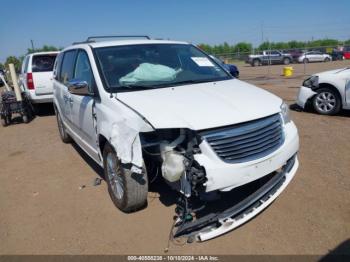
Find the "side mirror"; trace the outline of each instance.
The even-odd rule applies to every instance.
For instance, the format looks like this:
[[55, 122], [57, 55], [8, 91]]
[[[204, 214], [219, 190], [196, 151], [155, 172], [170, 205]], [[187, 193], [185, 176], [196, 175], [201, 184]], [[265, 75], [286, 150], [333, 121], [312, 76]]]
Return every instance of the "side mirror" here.
[[69, 81], [68, 84], [68, 91], [72, 94], [85, 96], [89, 95], [93, 95], [89, 92], [88, 84], [86, 81], [82, 81], [73, 79], [74, 80]]

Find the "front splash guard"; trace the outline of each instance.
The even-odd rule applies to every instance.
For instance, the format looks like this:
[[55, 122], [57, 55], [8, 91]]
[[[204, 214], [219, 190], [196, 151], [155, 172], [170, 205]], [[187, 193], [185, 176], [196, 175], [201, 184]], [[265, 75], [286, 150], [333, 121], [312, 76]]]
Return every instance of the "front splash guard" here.
[[194, 236], [197, 241], [205, 241], [223, 234], [235, 228], [244, 223], [259, 213], [271, 203], [284, 189], [289, 183], [293, 177], [298, 167], [298, 160], [296, 155], [293, 155], [282, 168], [280, 172], [272, 176], [272, 178], [256, 191], [240, 202], [233, 206], [219, 213], [211, 213], [193, 221], [186, 222], [178, 227], [173, 237], [190, 236]]

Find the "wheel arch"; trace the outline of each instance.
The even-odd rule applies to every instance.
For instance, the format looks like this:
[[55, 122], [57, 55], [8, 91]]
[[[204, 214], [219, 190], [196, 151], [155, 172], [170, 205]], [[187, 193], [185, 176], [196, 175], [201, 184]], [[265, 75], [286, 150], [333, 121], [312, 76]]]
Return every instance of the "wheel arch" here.
[[335, 92], [338, 96], [340, 100], [341, 105], [339, 106], [343, 107], [343, 98], [340, 92], [333, 84], [327, 83], [320, 83], [317, 88], [312, 91], [316, 91], [322, 88], [327, 88]]
[[103, 151], [106, 144], [107, 143], [109, 143], [107, 138], [104, 135], [100, 134], [98, 136], [98, 146], [102, 157], [103, 153]]

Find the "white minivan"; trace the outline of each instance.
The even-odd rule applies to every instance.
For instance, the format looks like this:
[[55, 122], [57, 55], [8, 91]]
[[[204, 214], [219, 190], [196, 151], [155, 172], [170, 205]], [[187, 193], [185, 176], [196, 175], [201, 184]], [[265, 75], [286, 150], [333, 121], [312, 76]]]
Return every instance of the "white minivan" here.
[[[149, 184], [157, 178], [165, 181], [164, 194], [168, 196], [177, 191], [175, 232], [174, 237], [187, 236], [202, 241], [221, 235], [241, 225], [259, 213], [277, 198], [290, 182], [298, 169], [299, 138], [296, 126], [290, 118], [287, 105], [277, 96], [233, 77], [219, 63], [195, 46], [184, 42], [147, 39], [128, 39], [113, 41], [95, 41], [91, 39], [65, 48], [58, 56], [54, 70], [54, 104], [61, 140], [67, 143], [72, 139], [97, 163], [104, 168], [104, 174], [112, 201], [122, 212], [131, 212], [146, 206]], [[233, 192], [247, 192], [244, 188], [254, 185], [255, 189], [244, 197], [227, 197]]]
[[19, 79], [20, 85], [22, 90], [26, 93], [33, 104], [42, 103], [48, 103], [52, 102], [53, 94], [52, 81], [52, 77], [53, 69], [56, 57], [59, 52], [57, 51], [53, 51], [51, 52], [40, 52], [29, 54], [24, 58]]

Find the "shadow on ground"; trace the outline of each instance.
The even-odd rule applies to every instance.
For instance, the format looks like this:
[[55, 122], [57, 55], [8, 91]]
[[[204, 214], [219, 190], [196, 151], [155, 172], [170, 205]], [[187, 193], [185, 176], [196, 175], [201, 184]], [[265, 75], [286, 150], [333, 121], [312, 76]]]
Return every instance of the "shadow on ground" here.
[[339, 244], [335, 249], [328, 251], [330, 252], [319, 260], [320, 262], [337, 261], [350, 261], [350, 239], [349, 239]]
[[[317, 114], [313, 108], [312, 109], [312, 105], [308, 104], [307, 105], [305, 109], [303, 109], [300, 107], [295, 103], [289, 106], [290, 110], [296, 111], [299, 112], [303, 112], [311, 114]], [[338, 117], [342, 117], [349, 118], [350, 116], [350, 110], [341, 110], [338, 114], [334, 115]]]

